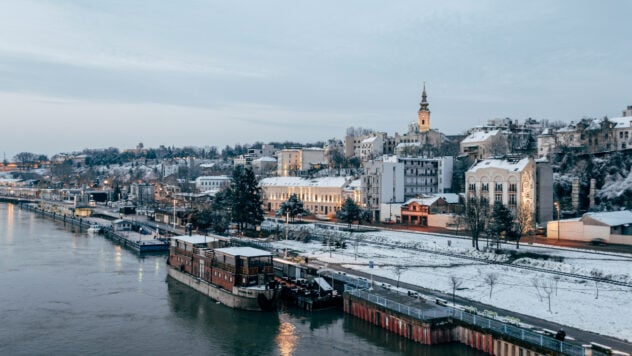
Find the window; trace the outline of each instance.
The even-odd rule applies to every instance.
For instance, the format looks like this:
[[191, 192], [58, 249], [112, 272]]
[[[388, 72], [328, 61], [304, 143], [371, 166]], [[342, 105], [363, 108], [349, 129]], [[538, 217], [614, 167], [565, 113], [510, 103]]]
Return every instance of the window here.
[[495, 202], [502, 202], [502, 194], [495, 194]]
[[514, 206], [516, 205], [516, 194], [510, 194], [509, 197], [509, 205]]
[[516, 183], [510, 183], [509, 186], [509, 191], [512, 192], [517, 192], [517, 187]]
[[482, 183], [481, 188], [482, 191], [489, 191], [488, 183]]
[[476, 190], [476, 184], [474, 183], [469, 183], [469, 190], [473, 191]]
[[496, 183], [495, 186], [495, 191], [502, 191], [503, 189], [503, 184], [501, 183]]

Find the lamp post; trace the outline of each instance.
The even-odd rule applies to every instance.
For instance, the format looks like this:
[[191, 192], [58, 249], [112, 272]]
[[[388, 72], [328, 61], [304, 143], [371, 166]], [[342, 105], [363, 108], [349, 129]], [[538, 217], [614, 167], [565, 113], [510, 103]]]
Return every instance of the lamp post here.
[[176, 199], [174, 199], [173, 202], [173, 224], [174, 232], [175, 234], [176, 226]]
[[557, 239], [559, 242], [560, 238], [560, 204], [557, 200], [554, 204], [557, 211]]

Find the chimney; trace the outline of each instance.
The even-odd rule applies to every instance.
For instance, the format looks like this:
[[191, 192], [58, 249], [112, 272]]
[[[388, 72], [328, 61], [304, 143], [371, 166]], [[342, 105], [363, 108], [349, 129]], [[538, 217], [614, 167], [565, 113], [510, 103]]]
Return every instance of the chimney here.
[[595, 198], [596, 182], [596, 178], [595, 180], [594, 178], [590, 180], [589, 200], [589, 209], [593, 208], [595, 203]]
[[580, 186], [579, 177], [574, 177], [572, 181], [572, 191], [571, 195], [572, 199], [572, 208], [576, 211], [578, 210], [579, 206], [579, 188]]

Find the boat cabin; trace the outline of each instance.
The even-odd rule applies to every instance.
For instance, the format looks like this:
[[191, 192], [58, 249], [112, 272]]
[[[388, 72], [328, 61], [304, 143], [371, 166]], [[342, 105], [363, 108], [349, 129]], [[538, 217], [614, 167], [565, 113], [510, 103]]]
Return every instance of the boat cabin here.
[[191, 236], [179, 236], [172, 239], [169, 260], [170, 265], [207, 282], [231, 291], [236, 287], [245, 288], [256, 287], [265, 289], [274, 278], [273, 257], [271, 253], [267, 251], [250, 247], [225, 247], [230, 244], [230, 240], [220, 237], [212, 237], [197, 235]]

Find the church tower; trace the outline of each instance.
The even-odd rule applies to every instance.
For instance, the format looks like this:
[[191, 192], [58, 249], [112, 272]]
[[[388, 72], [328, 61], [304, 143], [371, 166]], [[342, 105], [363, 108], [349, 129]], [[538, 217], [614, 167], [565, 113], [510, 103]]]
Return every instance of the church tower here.
[[425, 86], [425, 81], [424, 83], [422, 95], [422, 99], [420, 104], [420, 108], [418, 112], [418, 122], [419, 132], [426, 132], [430, 130], [430, 112], [428, 108], [427, 96]]

